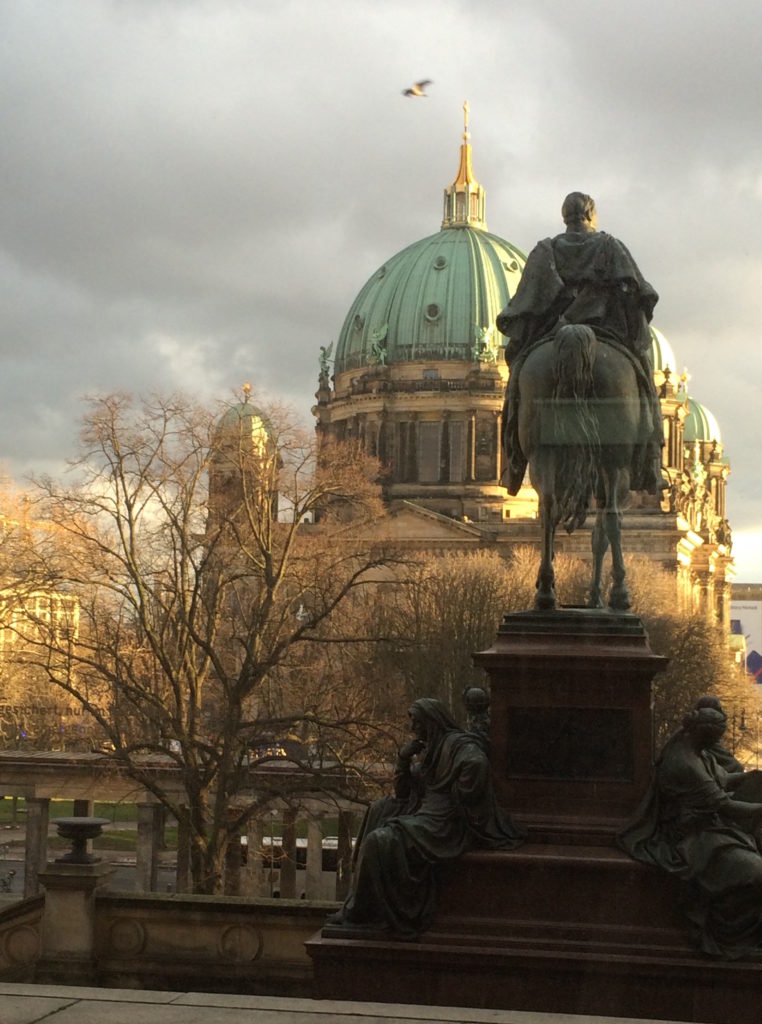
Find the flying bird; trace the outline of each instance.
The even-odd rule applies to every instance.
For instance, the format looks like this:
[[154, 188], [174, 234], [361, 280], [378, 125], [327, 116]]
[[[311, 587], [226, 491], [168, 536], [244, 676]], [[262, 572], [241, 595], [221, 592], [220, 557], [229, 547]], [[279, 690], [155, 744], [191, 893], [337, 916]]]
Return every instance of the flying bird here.
[[426, 97], [425, 89], [428, 85], [433, 84], [431, 80], [421, 80], [409, 88], [403, 90], [402, 95], [408, 97]]

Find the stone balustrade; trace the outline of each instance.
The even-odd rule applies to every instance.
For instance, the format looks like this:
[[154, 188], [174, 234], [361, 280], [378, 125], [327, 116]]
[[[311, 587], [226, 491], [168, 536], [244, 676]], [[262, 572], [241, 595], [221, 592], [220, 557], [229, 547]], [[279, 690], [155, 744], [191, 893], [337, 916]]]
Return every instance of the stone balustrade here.
[[[283, 805], [251, 822], [242, 849], [231, 847], [225, 867], [224, 893], [231, 895], [329, 900], [345, 898], [351, 874], [352, 824], [362, 810], [361, 805], [322, 798], [318, 793], [306, 794], [298, 808]], [[0, 752], [0, 794], [26, 798], [26, 829], [24, 898], [40, 893], [40, 875], [47, 863], [51, 799], [73, 799], [75, 816], [91, 816], [95, 801], [136, 803], [138, 810], [135, 878], [134, 887], [137, 893], [156, 892], [162, 842], [162, 809], [155, 799], [104, 755], [38, 752]], [[188, 838], [179, 827], [175, 889], [179, 894], [190, 891]], [[155, 768], [165, 787], [180, 786], [174, 762], [157, 760]], [[324, 823], [327, 816], [338, 819], [338, 829], [328, 852], [324, 852]], [[297, 840], [298, 831], [306, 832], [306, 839]], [[256, 786], [256, 776], [253, 772], [252, 793]]]

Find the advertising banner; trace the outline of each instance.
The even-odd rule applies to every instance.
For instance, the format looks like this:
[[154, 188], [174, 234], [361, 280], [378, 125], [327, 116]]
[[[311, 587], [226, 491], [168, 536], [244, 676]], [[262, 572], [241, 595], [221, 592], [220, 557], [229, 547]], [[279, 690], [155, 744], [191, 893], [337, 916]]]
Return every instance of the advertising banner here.
[[740, 660], [744, 660], [748, 671], [758, 683], [762, 683], [762, 600], [733, 600], [730, 605], [731, 627], [731, 648], [737, 652]]

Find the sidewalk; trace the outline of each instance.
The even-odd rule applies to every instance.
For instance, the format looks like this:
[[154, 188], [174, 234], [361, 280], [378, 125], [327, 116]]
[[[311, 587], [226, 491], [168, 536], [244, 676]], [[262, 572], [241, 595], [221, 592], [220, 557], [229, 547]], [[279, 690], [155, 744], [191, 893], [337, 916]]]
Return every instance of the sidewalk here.
[[99, 989], [0, 983], [0, 1024], [165, 1024], [334, 1024], [384, 1024], [389, 1021], [398, 1024], [636, 1024], [631, 1018], [596, 1017], [511, 1011], [483, 1010], [391, 1004], [338, 1002], [268, 997]]

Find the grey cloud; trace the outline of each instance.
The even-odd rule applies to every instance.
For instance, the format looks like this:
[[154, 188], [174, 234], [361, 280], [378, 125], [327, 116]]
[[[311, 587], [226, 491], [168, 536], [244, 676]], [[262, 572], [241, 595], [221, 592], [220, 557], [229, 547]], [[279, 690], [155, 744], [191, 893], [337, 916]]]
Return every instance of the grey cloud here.
[[[762, 262], [758, 56], [762, 14], [756, 2], [669, 4], [648, 0], [632, 5], [586, 0], [571, 5], [542, 0], [435, 2], [324, 0], [320, 3], [239, 4], [233, 0], [155, 0], [126, 4], [95, 0], [41, 0], [0, 10], [1, 111], [5, 134], [0, 156], [0, 347], [4, 368], [0, 409], [1, 451], [17, 470], [58, 460], [73, 450], [79, 396], [87, 391], [180, 386], [223, 398], [245, 379], [309, 412], [316, 384], [318, 347], [337, 337], [348, 305], [369, 275], [398, 249], [440, 228], [442, 190], [456, 172], [464, 97], [470, 100], [475, 172], [487, 189], [488, 227], [525, 249], [559, 229], [560, 200], [575, 187], [597, 197], [603, 227], [624, 239], [662, 296], [655, 318], [692, 374], [691, 389], [719, 417], [734, 469], [729, 492], [734, 518], [762, 529], [751, 415], [759, 403], [759, 272]], [[405, 100], [399, 90], [420, 76], [434, 79], [427, 100]]]

